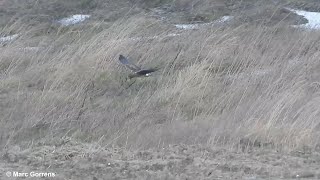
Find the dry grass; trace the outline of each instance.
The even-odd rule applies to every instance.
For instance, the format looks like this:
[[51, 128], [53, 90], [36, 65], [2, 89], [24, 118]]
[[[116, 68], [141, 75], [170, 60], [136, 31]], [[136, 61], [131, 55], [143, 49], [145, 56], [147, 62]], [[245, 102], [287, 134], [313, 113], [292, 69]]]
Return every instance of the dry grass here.
[[[162, 147], [171, 144], [184, 144], [226, 145], [232, 147], [247, 138], [262, 145], [270, 144], [274, 147], [290, 149], [305, 146], [315, 147], [319, 142], [319, 121], [320, 89], [319, 32], [304, 32], [285, 26], [268, 27], [257, 25], [242, 25], [235, 28], [213, 28], [182, 32], [181, 36], [167, 37], [171, 33], [179, 33], [169, 26], [140, 15], [129, 18], [122, 18], [109, 25], [101, 23], [63, 28], [53, 28], [52, 34], [39, 36], [34, 35], [42, 29], [40, 25], [32, 28], [20, 36], [18, 40], [0, 49], [0, 145], [47, 141], [61, 137], [70, 137], [85, 141], [97, 141], [103, 146], [118, 145], [130, 148]], [[119, 65], [117, 61], [119, 54], [124, 54], [137, 63], [147, 67], [162, 67], [153, 77], [126, 81], [127, 70]], [[30, 45], [43, 47], [36, 52], [27, 51], [20, 49]], [[30, 33], [35, 37], [30, 41]]]

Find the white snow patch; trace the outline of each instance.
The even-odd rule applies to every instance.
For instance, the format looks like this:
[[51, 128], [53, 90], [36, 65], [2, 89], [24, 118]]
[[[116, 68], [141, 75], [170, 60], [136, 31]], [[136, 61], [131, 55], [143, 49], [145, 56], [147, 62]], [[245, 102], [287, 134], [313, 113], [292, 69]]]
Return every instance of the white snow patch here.
[[182, 34], [171, 33], [165, 36], [167, 37], [171, 37], [180, 36]]
[[19, 48], [19, 50], [22, 50], [24, 52], [37, 52], [46, 48], [42, 47], [25, 47], [23, 48]]
[[190, 30], [195, 29], [199, 29], [199, 24], [176, 24], [175, 27], [179, 29]]
[[82, 22], [90, 17], [90, 15], [87, 15], [77, 14], [66, 18], [64, 18], [58, 21], [61, 24], [65, 26], [73, 25], [78, 23]]
[[209, 23], [205, 23], [189, 24], [176, 24], [175, 27], [179, 29], [189, 30], [198, 29], [203, 26], [213, 25], [216, 24], [221, 23], [225, 23], [232, 19], [234, 17], [232, 16], [222, 16], [222, 17], [215, 21]]
[[222, 23], [227, 22], [233, 19], [233, 16], [224, 16], [222, 17], [218, 20], [217, 21], [218, 23]]
[[13, 34], [15, 35], [7, 36], [0, 37], [0, 43], [7, 43], [16, 39], [19, 35], [17, 34]]
[[296, 25], [295, 27], [307, 28], [308, 29], [320, 29], [320, 12], [312, 12], [300, 10], [290, 9], [289, 8], [287, 9], [297, 14], [302, 16], [308, 20], [308, 23], [300, 25]]

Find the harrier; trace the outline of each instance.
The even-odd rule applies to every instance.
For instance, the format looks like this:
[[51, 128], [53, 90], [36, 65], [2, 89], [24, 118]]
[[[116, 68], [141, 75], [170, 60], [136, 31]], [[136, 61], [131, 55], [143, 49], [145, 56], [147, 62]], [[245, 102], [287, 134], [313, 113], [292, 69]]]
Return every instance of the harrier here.
[[119, 56], [119, 61], [134, 73], [134, 74], [129, 75], [129, 78], [142, 77], [147, 77], [151, 75], [151, 73], [152, 73], [158, 70], [159, 69], [154, 68], [148, 69], [142, 69], [136, 65], [130, 62], [127, 58], [122, 55]]

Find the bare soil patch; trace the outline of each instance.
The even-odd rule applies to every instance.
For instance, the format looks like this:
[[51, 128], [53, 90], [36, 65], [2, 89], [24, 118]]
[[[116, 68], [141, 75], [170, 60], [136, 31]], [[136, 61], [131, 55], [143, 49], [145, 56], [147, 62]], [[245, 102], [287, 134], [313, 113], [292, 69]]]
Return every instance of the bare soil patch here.
[[311, 152], [307, 150], [295, 151], [288, 153], [276, 151], [269, 149], [258, 148], [245, 151], [246, 152], [215, 147], [212, 148], [200, 146], [174, 145], [156, 149], [130, 151], [123, 148], [106, 148], [98, 147], [92, 144], [83, 144], [72, 142], [62, 142], [49, 145], [40, 145], [26, 149], [21, 149], [17, 146], [10, 148], [2, 154], [0, 165], [0, 175], [1, 179], [12, 179], [5, 176], [6, 172], [53, 172], [56, 176], [53, 178], [40, 178], [43, 179], [55, 179], [59, 180], [68, 179], [72, 179], [76, 180], [81, 179], [103, 180], [130, 179], [192, 179], [268, 179], [316, 179], [320, 178], [320, 152]]

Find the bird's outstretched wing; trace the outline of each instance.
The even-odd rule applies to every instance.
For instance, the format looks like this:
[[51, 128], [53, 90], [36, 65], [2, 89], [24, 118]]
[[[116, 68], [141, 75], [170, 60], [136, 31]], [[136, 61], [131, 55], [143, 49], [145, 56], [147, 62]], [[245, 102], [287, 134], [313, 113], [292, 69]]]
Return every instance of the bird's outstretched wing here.
[[156, 68], [152, 68], [150, 69], [143, 69], [139, 71], [136, 72], [137, 75], [146, 75], [154, 72], [160, 69]]
[[140, 71], [141, 69], [141, 68], [130, 62], [129, 61], [127, 58], [122, 55], [119, 56], [119, 61], [126, 66], [126, 67], [134, 72]]

